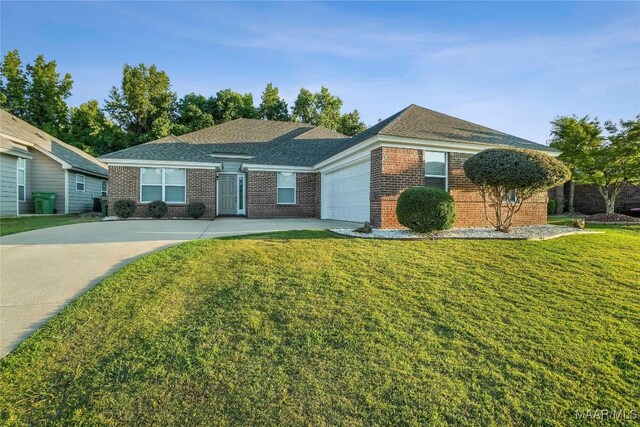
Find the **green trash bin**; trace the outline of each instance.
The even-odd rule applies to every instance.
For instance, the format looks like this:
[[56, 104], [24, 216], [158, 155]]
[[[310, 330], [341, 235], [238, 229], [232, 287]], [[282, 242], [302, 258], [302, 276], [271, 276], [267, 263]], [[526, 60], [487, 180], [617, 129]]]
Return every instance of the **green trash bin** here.
[[53, 214], [55, 203], [56, 192], [33, 192], [32, 194], [34, 202], [35, 210], [35, 214]]
[[102, 196], [100, 197], [101, 205], [101, 209], [103, 217], [108, 215], [108, 196]]

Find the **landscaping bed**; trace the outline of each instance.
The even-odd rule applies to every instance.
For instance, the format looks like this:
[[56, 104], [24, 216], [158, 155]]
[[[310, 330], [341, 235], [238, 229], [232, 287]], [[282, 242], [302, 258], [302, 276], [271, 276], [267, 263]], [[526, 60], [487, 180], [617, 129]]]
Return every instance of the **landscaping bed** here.
[[533, 226], [512, 227], [511, 232], [507, 233], [500, 232], [490, 228], [457, 228], [429, 233], [419, 233], [406, 229], [372, 229], [372, 233], [364, 233], [356, 231], [352, 229], [330, 229], [334, 233], [351, 237], [374, 239], [422, 240], [429, 239], [494, 239], [527, 240], [545, 240], [563, 236], [578, 234], [593, 234], [599, 232], [558, 225], [537, 225]]
[[630, 216], [622, 214], [615, 213], [611, 214], [607, 213], [598, 213], [600, 214], [595, 214], [584, 217], [585, 221], [589, 223], [608, 224], [636, 224], [636, 223], [640, 224], [640, 218]]

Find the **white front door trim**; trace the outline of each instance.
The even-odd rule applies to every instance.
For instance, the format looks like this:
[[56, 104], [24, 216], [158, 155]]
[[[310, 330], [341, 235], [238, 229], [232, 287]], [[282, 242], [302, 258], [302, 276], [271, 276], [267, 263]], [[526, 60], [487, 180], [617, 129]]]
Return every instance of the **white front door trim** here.
[[[236, 207], [236, 215], [246, 215], [246, 195], [247, 191], [246, 178], [246, 174], [239, 172], [218, 172], [216, 179], [216, 206], [215, 210], [216, 216], [218, 216], [219, 196], [219, 182], [218, 177], [221, 175], [236, 175], [236, 192], [237, 196]], [[243, 183], [242, 190], [242, 195], [239, 195], [238, 192], [240, 188], [240, 183], [241, 179]], [[239, 208], [242, 204], [242, 209]]]

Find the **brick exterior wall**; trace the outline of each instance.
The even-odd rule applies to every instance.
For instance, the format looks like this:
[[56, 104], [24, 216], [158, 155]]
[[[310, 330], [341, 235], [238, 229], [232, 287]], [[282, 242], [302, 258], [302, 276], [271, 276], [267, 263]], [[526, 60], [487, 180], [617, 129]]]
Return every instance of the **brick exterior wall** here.
[[403, 190], [412, 186], [424, 185], [425, 173], [425, 168], [422, 150], [385, 147], [381, 147], [371, 151], [370, 216], [370, 221], [373, 227], [388, 228], [399, 228], [403, 227], [398, 223], [395, 210], [398, 197]]
[[[593, 214], [606, 212], [606, 208], [604, 199], [595, 185], [591, 184], [585, 185], [575, 185], [574, 206], [575, 211], [585, 214]], [[640, 207], [640, 185], [635, 185], [629, 184], [623, 188], [616, 198], [615, 207], [615, 213], [631, 214], [630, 209]], [[549, 196], [559, 200], [558, 213], [568, 209], [569, 182], [564, 185], [557, 187], [549, 191]]]
[[320, 173], [296, 173], [296, 205], [277, 205], [277, 172], [259, 171], [247, 171], [247, 217], [252, 219], [265, 218], [320, 218]]
[[[373, 226], [383, 228], [399, 228], [403, 227], [397, 222], [395, 211], [398, 196], [403, 190], [412, 186], [425, 184], [423, 150], [382, 147], [371, 151], [371, 191], [370, 195], [371, 205], [370, 219]], [[462, 165], [471, 155], [459, 153], [448, 153], [448, 179], [449, 191], [456, 203], [457, 217], [455, 227], [490, 227], [489, 222], [485, 219], [482, 199], [473, 184], [465, 177]], [[524, 203], [523, 207], [514, 217], [513, 225], [545, 224], [547, 216], [546, 212], [547, 196], [545, 192], [541, 192]]]
[[[207, 169], [186, 169], [186, 204], [168, 204], [168, 217], [188, 217], [186, 207], [188, 202], [205, 202], [206, 210], [204, 218], [215, 218], [216, 188], [216, 171]], [[134, 217], [148, 217], [146, 204], [140, 203], [140, 167], [109, 166], [109, 214], [114, 215], [113, 203], [121, 199], [131, 199], [137, 202], [137, 207]]]

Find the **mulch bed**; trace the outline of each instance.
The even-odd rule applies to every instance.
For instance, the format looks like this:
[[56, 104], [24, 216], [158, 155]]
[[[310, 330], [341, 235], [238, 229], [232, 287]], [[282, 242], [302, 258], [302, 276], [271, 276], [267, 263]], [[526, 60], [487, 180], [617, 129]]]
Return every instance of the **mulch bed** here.
[[616, 223], [623, 223], [636, 222], [640, 223], [640, 218], [638, 218], [626, 215], [614, 213], [615, 214], [602, 213], [590, 215], [583, 218], [588, 222], [593, 222]]

